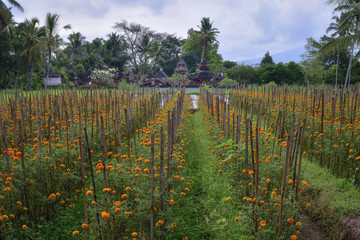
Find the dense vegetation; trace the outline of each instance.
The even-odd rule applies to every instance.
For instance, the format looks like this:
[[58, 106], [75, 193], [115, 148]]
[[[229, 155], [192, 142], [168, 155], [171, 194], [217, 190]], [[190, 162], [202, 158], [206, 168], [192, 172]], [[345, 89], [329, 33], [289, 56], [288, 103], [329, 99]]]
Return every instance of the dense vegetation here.
[[[348, 200], [358, 196], [359, 175], [359, 104], [358, 89], [341, 90], [328, 87], [306, 87], [288, 86], [278, 87], [270, 84], [262, 87], [252, 86], [231, 91], [200, 91], [199, 111], [194, 110], [193, 97], [185, 95], [185, 91], [176, 93], [171, 91], [164, 92], [148, 91], [125, 92], [117, 89], [50, 90], [32, 91], [3, 91], [1, 97], [1, 131], [0, 194], [0, 213], [1, 229], [0, 236], [6, 239], [100, 239], [144, 238], [149, 239], [295, 239], [302, 234], [303, 221], [300, 216], [303, 208], [310, 209], [321, 201], [312, 198], [311, 182], [317, 183], [317, 191], [325, 191], [319, 185], [318, 176], [310, 174], [321, 165], [333, 173], [327, 189], [337, 202], [328, 201], [332, 208], [331, 224], [336, 224], [342, 216], [348, 217], [358, 213], [354, 204], [349, 204], [333, 191], [339, 189], [335, 186], [341, 182]], [[304, 165], [304, 159], [313, 162], [311, 171]], [[316, 209], [326, 218], [326, 209]], [[334, 176], [345, 178], [338, 182]]]
[[110, 33], [104, 38], [99, 37], [89, 41], [79, 32], [69, 32], [67, 39], [62, 39], [58, 33], [71, 29], [71, 25], [59, 26], [60, 15], [49, 13], [43, 22], [36, 18], [28, 19], [19, 23], [13, 22], [12, 10], [9, 6], [22, 10], [21, 5], [15, 1], [11, 0], [8, 5], [0, 1], [1, 14], [0, 21], [0, 84], [2, 88], [15, 87], [26, 87], [37, 88], [42, 86], [42, 75], [51, 72], [60, 72], [64, 75], [63, 82], [67, 86], [72, 78], [80, 73], [97, 68], [105, 67], [114, 68], [124, 72], [131, 71], [135, 74], [145, 77], [154, 74], [161, 68], [171, 77], [176, 64], [180, 57], [186, 61], [190, 73], [196, 72], [198, 63], [204, 58], [209, 64], [210, 72], [213, 76], [218, 73], [223, 73], [229, 79], [235, 80], [237, 83], [258, 84], [273, 82], [277, 84], [342, 84], [356, 83], [360, 81], [360, 64], [358, 60], [357, 46], [358, 42], [358, 1], [329, 1], [335, 8], [333, 20], [326, 32], [332, 35], [325, 35], [319, 40], [308, 38], [302, 62], [274, 63], [268, 51], [261, 62], [253, 66], [225, 60], [218, 52], [219, 44], [217, 37], [220, 32], [207, 17], [202, 18], [197, 30], [192, 28], [188, 30], [188, 35], [186, 39], [182, 39], [173, 34], [161, 33], [136, 23], [130, 23], [125, 20], [118, 21], [113, 26], [114, 32]]

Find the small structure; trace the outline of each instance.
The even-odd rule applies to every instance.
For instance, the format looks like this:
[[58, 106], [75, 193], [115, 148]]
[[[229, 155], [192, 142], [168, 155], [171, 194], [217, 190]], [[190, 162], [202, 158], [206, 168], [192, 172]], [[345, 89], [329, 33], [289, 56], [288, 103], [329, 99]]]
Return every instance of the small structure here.
[[192, 76], [191, 75], [192, 85], [198, 85], [196, 86], [204, 85], [210, 82], [210, 81], [212, 77], [208, 72], [209, 69], [208, 66], [207, 62], [204, 60], [198, 65], [200, 70], [201, 71], [197, 74]]
[[147, 80], [143, 82], [142, 86], [154, 87], [157, 86], [165, 86], [166, 84], [166, 82], [169, 78], [165, 72], [164, 72], [162, 68], [155, 74], [155, 75], [151, 77]]
[[186, 63], [183, 59], [180, 59], [177, 63], [176, 67], [174, 71], [176, 73], [182, 74], [186, 74], [188, 73], [188, 69]]
[[92, 72], [93, 71], [89, 70], [88, 71], [81, 73], [75, 77], [70, 81], [73, 81], [75, 85], [82, 86], [91, 86], [92, 84], [92, 78], [91, 80], [90, 76]]
[[61, 83], [61, 79], [63, 75], [62, 73], [49, 73], [49, 77], [47, 80], [47, 75], [45, 72], [43, 75], [43, 83], [45, 87], [48, 86], [53, 86], [60, 85]]

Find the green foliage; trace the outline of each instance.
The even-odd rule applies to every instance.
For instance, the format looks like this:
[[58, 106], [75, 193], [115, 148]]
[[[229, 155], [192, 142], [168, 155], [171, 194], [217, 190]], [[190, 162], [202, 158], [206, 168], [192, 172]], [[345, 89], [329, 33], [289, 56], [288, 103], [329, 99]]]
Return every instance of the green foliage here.
[[229, 88], [234, 87], [238, 85], [238, 82], [234, 80], [227, 77], [226, 77], [219, 83], [219, 87]]
[[136, 90], [137, 87], [136, 84], [128, 84], [125, 79], [121, 81], [118, 87], [119, 87], [119, 89], [126, 91], [132, 91]]
[[226, 69], [230, 69], [236, 67], [237, 65], [237, 63], [232, 61], [225, 60], [223, 63], [223, 65]]
[[109, 69], [104, 70], [98, 69], [95, 68], [92, 72], [90, 76], [91, 79], [99, 86], [112, 86], [113, 84], [113, 77], [116, 70], [111, 68]]
[[294, 62], [290, 62], [286, 65], [280, 62], [281, 63], [275, 64], [262, 64], [258, 70], [260, 75], [260, 79], [262, 83], [268, 83], [272, 81], [276, 83], [277, 84], [295, 84], [299, 85], [304, 84], [304, 74], [302, 69], [299, 65]]
[[272, 57], [270, 55], [269, 51], [267, 51], [261, 61], [261, 65], [266, 64], [274, 64]]
[[179, 91], [182, 87], [182, 86], [186, 85], [186, 84], [189, 80], [187, 75], [186, 74], [174, 73], [170, 78], [165, 80], [165, 81], [173, 87], [177, 88]]
[[241, 83], [252, 84], [259, 83], [259, 74], [257, 70], [253, 67], [248, 65], [236, 65], [236, 66], [229, 69], [225, 69], [224, 73], [230, 78], [236, 80], [238, 83], [243, 84]]
[[198, 70], [197, 64], [201, 62], [202, 56], [202, 50], [204, 50], [204, 54], [203, 59], [205, 59], [209, 65], [210, 72], [213, 74], [212, 69], [210, 66], [215, 65], [215, 66], [222, 65], [222, 56], [218, 52], [219, 45], [216, 39], [216, 35], [213, 36], [211, 41], [208, 40], [207, 43], [206, 52], [202, 40], [204, 40], [206, 33], [204, 36], [199, 33], [201, 32], [196, 31], [192, 28], [188, 30], [188, 36], [184, 43], [183, 48], [183, 58], [187, 64], [189, 72], [194, 72]]
[[78, 74], [82, 73], [86, 71], [85, 68], [82, 63], [78, 63], [78, 64], [74, 66], [74, 74], [76, 75], [80, 75]]

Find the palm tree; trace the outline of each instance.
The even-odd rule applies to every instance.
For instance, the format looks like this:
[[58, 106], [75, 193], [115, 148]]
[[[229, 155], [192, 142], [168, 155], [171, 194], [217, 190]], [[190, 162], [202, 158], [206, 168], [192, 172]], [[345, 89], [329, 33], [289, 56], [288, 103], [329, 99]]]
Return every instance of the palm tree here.
[[[3, 28], [7, 26], [11, 21], [12, 15], [10, 10], [12, 9], [10, 8], [8, 8], [3, 1], [0, 0], [0, 37], [2, 34]], [[8, 0], [9, 4], [23, 12], [24, 10], [23, 8], [17, 1], [13, 0]]]
[[346, 48], [351, 47], [351, 53], [348, 68], [344, 85], [346, 88], [350, 83], [351, 71], [352, 61], [354, 57], [354, 51], [355, 47], [359, 45], [360, 41], [360, 34], [358, 30], [360, 21], [360, 2], [357, 0], [329, 0], [328, 2], [331, 4], [335, 4], [339, 5], [334, 10], [342, 13], [341, 19], [342, 19], [339, 28], [347, 30], [348, 34], [344, 36], [340, 37], [329, 43], [321, 49], [321, 52], [324, 53], [332, 51], [343, 47]]
[[[340, 16], [340, 18], [337, 16], [333, 16], [332, 19], [335, 20], [335, 21], [330, 24], [326, 31], [326, 33], [328, 33], [332, 31], [334, 31], [332, 35], [331, 33], [331, 37], [343, 37], [347, 34], [347, 30], [341, 26], [342, 20]], [[339, 62], [340, 58], [341, 50], [339, 47], [337, 50], [337, 54], [336, 73], [336, 86], [335, 84], [336, 88], [338, 84], [338, 72]], [[341, 16], [343, 16], [342, 14]]]
[[203, 61], [205, 49], [206, 50], [208, 49], [208, 45], [212, 43], [213, 42], [217, 42], [216, 38], [218, 33], [220, 33], [217, 28], [214, 28], [212, 27], [213, 21], [211, 23], [209, 17], [203, 17], [201, 21], [201, 26], [198, 25], [198, 26], [200, 30], [195, 32], [198, 34], [198, 43], [199, 43], [203, 44], [203, 48], [202, 52], [201, 61]]
[[85, 37], [79, 32], [75, 33], [74, 31], [73, 33], [69, 35], [68, 40], [70, 41], [68, 44], [68, 48], [70, 51], [71, 57], [70, 55], [72, 65], [74, 63], [74, 59], [82, 55], [82, 50], [84, 49]]
[[105, 47], [107, 56], [105, 58], [106, 63], [110, 66], [117, 68], [122, 71], [126, 61], [130, 58], [127, 54], [128, 45], [124, 37], [119, 35], [116, 33], [113, 32], [107, 35], [108, 39], [105, 42]]
[[[48, 56], [47, 63], [47, 70], [46, 83], [47, 83], [49, 76], [51, 63], [51, 57], [52, 53], [59, 44], [59, 39], [58, 34], [61, 29], [65, 29], [66, 30], [71, 29], [71, 25], [65, 25], [64, 27], [60, 28], [59, 27], [59, 19], [60, 15], [56, 14], [47, 13], [46, 18], [45, 24], [46, 38], [46, 44]], [[45, 83], [45, 88], [47, 85], [47, 84], [46, 85]]]
[[155, 40], [151, 43], [151, 44], [148, 50], [149, 55], [152, 57], [150, 64], [151, 67], [154, 68], [158, 62], [160, 60], [164, 60], [162, 56], [163, 47], [159, 41]]
[[37, 18], [33, 18], [30, 20], [26, 19], [23, 23], [19, 24], [19, 28], [21, 29], [22, 33], [23, 42], [25, 50], [21, 54], [28, 57], [28, 62], [30, 67], [30, 71], [28, 76], [30, 83], [30, 87], [32, 87], [33, 73], [35, 62], [39, 66], [43, 66], [44, 58], [43, 53], [45, 45], [44, 44], [44, 39], [46, 35], [45, 27], [39, 27], [39, 21]]

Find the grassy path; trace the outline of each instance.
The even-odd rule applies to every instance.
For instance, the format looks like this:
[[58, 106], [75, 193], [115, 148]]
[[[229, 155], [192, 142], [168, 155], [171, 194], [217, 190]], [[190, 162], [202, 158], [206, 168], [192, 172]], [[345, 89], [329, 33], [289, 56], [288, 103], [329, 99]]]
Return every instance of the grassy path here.
[[213, 143], [207, 135], [206, 130], [209, 126], [203, 118], [200, 112], [197, 112], [190, 117], [190, 121], [186, 125], [187, 127], [184, 138], [191, 139], [185, 143], [184, 150], [187, 151], [185, 157], [187, 164], [186, 175], [191, 177], [193, 181], [186, 197], [179, 203], [180, 205], [175, 210], [174, 214], [179, 217], [178, 222], [178, 227], [176, 233], [176, 239], [182, 239], [182, 236], [186, 236], [190, 239], [252, 239], [251, 232], [246, 226], [245, 219], [238, 221], [233, 220], [239, 213], [237, 204], [234, 204], [232, 197], [230, 201], [227, 200], [231, 193], [231, 187], [227, 176], [219, 175], [219, 170], [218, 161], [215, 155], [210, 152], [209, 148]]

